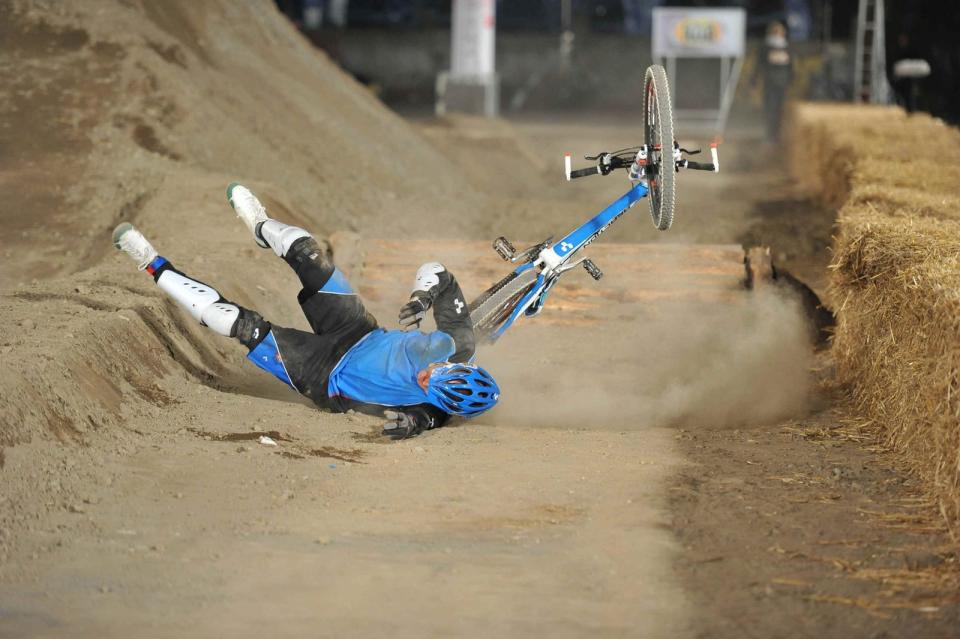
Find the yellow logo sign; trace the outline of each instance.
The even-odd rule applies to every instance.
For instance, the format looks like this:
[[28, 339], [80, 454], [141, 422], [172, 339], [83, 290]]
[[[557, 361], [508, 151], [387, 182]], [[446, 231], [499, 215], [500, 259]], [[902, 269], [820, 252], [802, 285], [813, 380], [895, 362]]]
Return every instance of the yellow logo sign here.
[[706, 46], [718, 42], [723, 36], [723, 24], [718, 21], [707, 18], [684, 18], [677, 23], [673, 34], [679, 43], [689, 46]]

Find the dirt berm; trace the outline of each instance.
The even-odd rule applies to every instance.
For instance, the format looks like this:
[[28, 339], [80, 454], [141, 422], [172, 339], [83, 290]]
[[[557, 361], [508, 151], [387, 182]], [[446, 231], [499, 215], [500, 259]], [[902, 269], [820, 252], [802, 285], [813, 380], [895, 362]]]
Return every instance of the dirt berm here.
[[[529, 185], [543, 186], [541, 169], [500, 124], [460, 137], [456, 120], [420, 134], [309, 46], [269, 1], [12, 3], [0, 1], [0, 113], [3, 258], [0, 262], [0, 353], [0, 636], [380, 636], [458, 636], [490, 632], [504, 636], [618, 636], [640, 626], [652, 636], [677, 636], [690, 621], [669, 559], [676, 548], [664, 512], [663, 482], [677, 462], [672, 431], [608, 424], [609, 408], [591, 423], [528, 424], [519, 416], [505, 426], [482, 419], [395, 445], [379, 436], [382, 419], [321, 413], [243, 361], [243, 348], [210, 335], [160, 294], [151, 279], [110, 246], [110, 231], [120, 219], [132, 220], [176, 265], [279, 324], [306, 327], [295, 301], [298, 285], [285, 264], [255, 246], [226, 203], [224, 188], [234, 179], [251, 185], [275, 216], [331, 238], [338, 262], [349, 269], [358, 241], [393, 240], [395, 260], [372, 274], [384, 295], [366, 298], [395, 317], [423, 255], [425, 240], [451, 251], [442, 238], [489, 240], [501, 232], [521, 240], [546, 232], [542, 210], [564, 226], [588, 209], [571, 194], [530, 196]], [[599, 380], [614, 354], [650, 334], [635, 324], [596, 344], [573, 344], [591, 355], [578, 371]], [[553, 337], [520, 360], [545, 366], [546, 353], [570, 364]], [[597, 183], [573, 189], [592, 205], [623, 186]], [[629, 280], [609, 279], [608, 299], [623, 300]], [[638, 315], [622, 310], [600, 316], [609, 323]], [[721, 283], [736, 290], [737, 267]], [[258, 444], [260, 435], [273, 437], [277, 447]], [[517, 363], [516, 378], [532, 377]], [[544, 390], [555, 397], [569, 387]]]
[[[3, 152], [0, 179], [5, 201], [0, 219], [14, 240], [3, 243], [2, 288], [93, 265], [112, 249], [102, 239], [121, 217], [140, 223], [162, 243], [164, 232], [207, 237], [208, 228], [222, 226], [222, 218], [203, 215], [203, 205], [222, 200], [223, 185], [234, 177], [256, 178], [255, 187], [299, 221], [310, 222], [318, 232], [349, 228], [378, 236], [426, 231], [461, 236], [477, 229], [476, 192], [428, 142], [301, 38], [270, 2], [102, 1], [41, 3], [6, 0], [0, 3], [0, 81]], [[427, 204], [443, 213], [439, 221], [417, 215]]]
[[[103, 0], [63, 3], [0, 2], [0, 146], [1, 222], [4, 228], [0, 274], [5, 330], [0, 415], [0, 446], [8, 446], [45, 432], [66, 439], [116, 422], [122, 411], [140, 403], [164, 405], [168, 400], [149, 380], [176, 370], [207, 384], [224, 372], [225, 354], [207, 345], [194, 327], [170, 327], [178, 316], [144, 288], [131, 288], [130, 266], [109, 244], [110, 231], [121, 219], [136, 223], [174, 262], [181, 258], [197, 277], [208, 277], [243, 303], [256, 305], [251, 293], [274, 299], [291, 299], [284, 274], [262, 275], [264, 257], [246, 248], [240, 256], [223, 247], [245, 238], [242, 225], [231, 223], [223, 189], [233, 179], [243, 179], [261, 195], [274, 215], [322, 234], [352, 229], [366, 237], [428, 237], [489, 238], [489, 223], [480, 212], [497, 202], [467, 181], [433, 145], [310, 46], [269, 2], [138, 2]], [[283, 318], [298, 316], [289, 301], [276, 311]]]
[[880, 430], [887, 445], [898, 452], [913, 471], [922, 477], [953, 532], [960, 531], [960, 265], [960, 132], [924, 114], [908, 115], [899, 109], [801, 104], [794, 109], [792, 120], [793, 173], [814, 193], [820, 193], [839, 210], [830, 293], [839, 318], [833, 347], [839, 380], [850, 386], [862, 413]]
[[[540, 318], [520, 324], [482, 359], [506, 388], [502, 405], [487, 415], [397, 443], [382, 438], [377, 417], [325, 414], [244, 361], [244, 349], [196, 324], [110, 243], [110, 231], [121, 218], [135, 222], [174, 264], [278, 324], [305, 328], [288, 265], [255, 245], [226, 202], [224, 188], [235, 179], [252, 186], [274, 215], [328, 237], [337, 258], [379, 319], [392, 326], [419, 263], [436, 259], [452, 265], [471, 297], [507, 269], [488, 246], [501, 233], [520, 243], [559, 233], [623, 192], [622, 180], [563, 181], [561, 152], [619, 148], [638, 135], [635, 119], [579, 114], [575, 122], [484, 122], [461, 118], [414, 125], [399, 118], [307, 44], [269, 0], [0, 2], [0, 224], [0, 357], [0, 637], [339, 636], [677, 637], [776, 636], [786, 627], [802, 636], [876, 636], [881, 629], [954, 628], [955, 608], [936, 588], [916, 588], [915, 561], [902, 571], [911, 586], [886, 597], [887, 585], [835, 577], [853, 567], [890, 568], [907, 555], [937, 569], [953, 559], [880, 534], [863, 513], [881, 511], [893, 493], [886, 474], [863, 471], [864, 457], [819, 440], [841, 419], [809, 375], [812, 357], [797, 307], [789, 298], [744, 295], [739, 237], [767, 210], [794, 224], [785, 175], [755, 154], [750, 136], [726, 143], [727, 172], [682, 176], [677, 224], [667, 235], [654, 230], [641, 205], [589, 250], [607, 274], [599, 283], [580, 270], [569, 274]], [[785, 226], [767, 243], [790, 252], [799, 226]], [[823, 560], [823, 543], [844, 544], [835, 559]], [[867, 595], [878, 599], [862, 612], [846, 610]], [[883, 621], [865, 617], [880, 609], [894, 611]]]

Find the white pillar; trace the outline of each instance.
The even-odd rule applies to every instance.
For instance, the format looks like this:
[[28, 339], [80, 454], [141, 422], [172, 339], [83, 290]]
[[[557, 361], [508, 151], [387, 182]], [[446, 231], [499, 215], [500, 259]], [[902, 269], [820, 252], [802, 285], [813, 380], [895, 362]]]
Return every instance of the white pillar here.
[[495, 14], [496, 5], [495, 0], [454, 0], [452, 11], [452, 38], [451, 75], [455, 78], [476, 78], [488, 76], [495, 73], [495, 35], [496, 31]]
[[440, 73], [437, 84], [437, 113], [445, 113], [447, 108], [477, 112], [476, 102], [480, 102], [485, 115], [492, 117], [497, 115], [498, 105], [498, 81], [495, 62], [496, 36], [496, 0], [452, 0], [451, 67], [449, 73]]

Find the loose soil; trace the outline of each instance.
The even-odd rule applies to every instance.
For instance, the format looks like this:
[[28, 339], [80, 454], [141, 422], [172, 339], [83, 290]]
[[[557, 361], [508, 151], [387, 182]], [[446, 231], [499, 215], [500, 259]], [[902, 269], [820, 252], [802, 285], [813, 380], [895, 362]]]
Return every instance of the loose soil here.
[[954, 554], [911, 485], [870, 442], [831, 380], [829, 352], [813, 359], [795, 303], [747, 295], [739, 286], [739, 242], [757, 236], [818, 289], [828, 211], [810, 207], [810, 225], [795, 223], [806, 203], [770, 155], [759, 156], [753, 128], [735, 128], [724, 148], [724, 173], [681, 175], [677, 224], [667, 235], [653, 230], [641, 205], [590, 249], [605, 279], [572, 272], [557, 290], [555, 304], [480, 355], [506, 388], [503, 406], [483, 417], [397, 443], [379, 437], [379, 419], [322, 413], [244, 361], [242, 349], [198, 326], [109, 245], [110, 230], [119, 219], [134, 220], [175, 264], [281, 325], [306, 326], [294, 302], [298, 288], [285, 263], [256, 248], [225, 202], [223, 189], [232, 178], [249, 181], [274, 215], [327, 236], [335, 255], [386, 326], [391, 326], [419, 262], [439, 258], [455, 268], [472, 296], [505, 268], [482, 244], [503, 233], [520, 244], [562, 232], [623, 191], [622, 180], [562, 181], [562, 153], [618, 148], [638, 135], [632, 116], [490, 123], [467, 118], [411, 124], [394, 115], [309, 47], [267, 2], [144, 3], [101, 0], [45, 8], [26, 2], [4, 2], [3, 105], [3, 139], [25, 142], [0, 165], [4, 224], [18, 231], [5, 236], [2, 261], [0, 459], [0, 636], [315, 636], [802, 637], [954, 636], [958, 620]]

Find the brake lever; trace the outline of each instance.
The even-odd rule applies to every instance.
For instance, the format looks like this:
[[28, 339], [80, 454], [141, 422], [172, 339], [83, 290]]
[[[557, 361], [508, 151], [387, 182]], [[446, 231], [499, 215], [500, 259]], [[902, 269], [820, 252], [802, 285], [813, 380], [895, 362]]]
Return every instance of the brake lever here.
[[689, 155], [694, 155], [698, 154], [702, 152], [702, 149], [688, 150], [681, 147], [680, 149], [679, 147], [680, 152]]
[[597, 161], [608, 154], [608, 153], [604, 151], [605, 152], [601, 152], [594, 156], [584, 156], [584, 159], [590, 161]]

